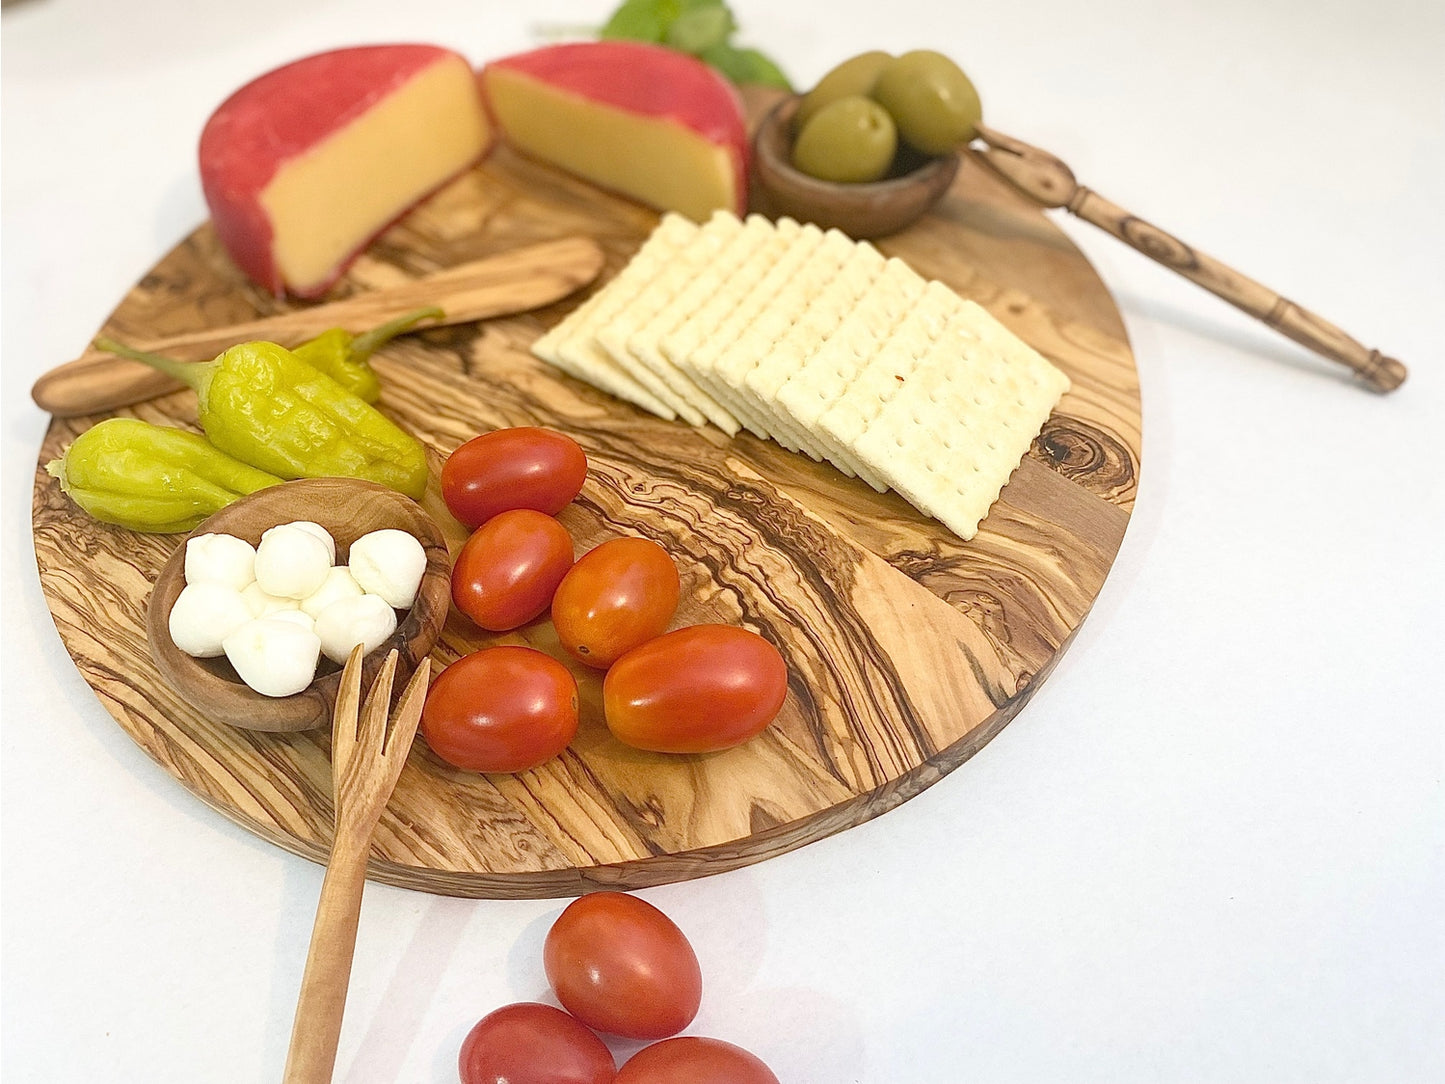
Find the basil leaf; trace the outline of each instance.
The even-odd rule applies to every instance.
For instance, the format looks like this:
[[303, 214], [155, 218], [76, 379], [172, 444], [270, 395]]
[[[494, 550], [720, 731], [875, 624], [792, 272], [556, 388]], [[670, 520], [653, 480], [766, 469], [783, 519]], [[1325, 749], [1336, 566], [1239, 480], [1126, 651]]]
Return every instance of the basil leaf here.
[[729, 40], [738, 26], [725, 0], [623, 0], [599, 32], [600, 38], [633, 40], [661, 44], [699, 57], [736, 84], [754, 83], [792, 90], [787, 77], [769, 57], [754, 49], [735, 47]]
[[697, 4], [680, 14], [666, 33], [665, 43], [673, 48], [698, 56], [708, 49], [724, 44], [736, 27], [732, 14], [722, 3]]
[[753, 48], [744, 48], [740, 50], [751, 72], [750, 81], [758, 84], [776, 87], [791, 92], [793, 88], [789, 79], [777, 64], [765, 54]]
[[623, 39], [662, 43], [669, 29], [678, 17], [681, 7], [681, 0], [624, 0], [600, 30], [599, 36], [604, 39]]
[[700, 57], [736, 84], [750, 83], [771, 86], [790, 91], [794, 88], [775, 62], [756, 49], [740, 48], [724, 42], [701, 52]]

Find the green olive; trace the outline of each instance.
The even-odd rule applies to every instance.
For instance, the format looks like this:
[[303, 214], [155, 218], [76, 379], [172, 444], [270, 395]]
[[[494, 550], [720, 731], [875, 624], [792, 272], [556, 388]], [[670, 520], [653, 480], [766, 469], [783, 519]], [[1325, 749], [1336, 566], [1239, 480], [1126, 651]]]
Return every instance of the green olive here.
[[917, 50], [902, 55], [883, 68], [870, 94], [892, 115], [903, 141], [925, 154], [945, 154], [970, 139], [982, 117], [979, 97], [972, 83], [953, 61], [939, 53], [928, 50]]
[[804, 96], [794, 115], [793, 132], [800, 132], [818, 111], [835, 100], [848, 96], [869, 94], [882, 68], [894, 59], [889, 53], [875, 50], [858, 55], [844, 61], [826, 73], [813, 89]]
[[850, 95], [833, 101], [817, 112], [800, 133], [793, 147], [792, 162], [798, 170], [821, 180], [846, 183], [871, 182], [883, 176], [891, 164], [897, 145], [897, 131], [892, 118], [878, 103], [860, 95]]

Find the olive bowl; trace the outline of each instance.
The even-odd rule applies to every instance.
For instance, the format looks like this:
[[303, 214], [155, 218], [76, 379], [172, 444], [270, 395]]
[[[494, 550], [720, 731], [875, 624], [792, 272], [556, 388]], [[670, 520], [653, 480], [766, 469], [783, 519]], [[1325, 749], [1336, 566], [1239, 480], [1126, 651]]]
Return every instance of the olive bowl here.
[[846, 183], [818, 180], [799, 171], [791, 164], [792, 120], [802, 98], [794, 96], [783, 99], [768, 112], [755, 131], [753, 146], [754, 176], [772, 211], [827, 228], [836, 228], [856, 239], [876, 238], [900, 231], [924, 215], [942, 197], [952, 183], [961, 161], [957, 152], [935, 157], [909, 159], [901, 156], [906, 171], [869, 183]]
[[350, 478], [320, 478], [293, 481], [256, 491], [213, 514], [192, 531], [166, 562], [153, 587], [145, 621], [150, 653], [163, 678], [192, 709], [212, 721], [254, 731], [293, 732], [329, 727], [340, 684], [341, 668], [323, 656], [316, 678], [305, 690], [287, 697], [268, 697], [244, 685], [226, 658], [195, 658], [178, 649], [169, 633], [169, 614], [185, 584], [185, 540], [209, 533], [227, 533], [257, 545], [265, 530], [282, 523], [311, 519], [329, 530], [337, 545], [337, 563], [345, 563], [352, 543], [369, 532], [389, 528], [403, 529], [422, 542], [427, 563], [413, 607], [400, 616], [393, 635], [364, 660], [362, 685], [369, 688], [392, 648], [399, 652], [395, 689], [400, 689], [416, 666], [429, 655], [440, 635], [450, 605], [450, 560], [442, 530], [417, 502], [382, 485]]

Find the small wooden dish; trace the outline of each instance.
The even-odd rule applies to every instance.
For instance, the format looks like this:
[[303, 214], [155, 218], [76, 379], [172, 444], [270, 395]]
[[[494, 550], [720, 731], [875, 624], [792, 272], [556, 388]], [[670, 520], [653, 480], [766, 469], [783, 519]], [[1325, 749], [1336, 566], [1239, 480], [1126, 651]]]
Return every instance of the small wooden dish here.
[[[399, 650], [398, 677], [406, 677], [432, 650], [444, 625], [450, 602], [450, 561], [442, 531], [420, 505], [404, 495], [374, 483], [344, 478], [301, 479], [258, 491], [213, 514], [186, 538], [209, 533], [228, 533], [257, 545], [264, 531], [280, 523], [311, 519], [325, 527], [337, 542], [337, 563], [346, 563], [350, 545], [367, 532], [396, 527], [415, 535], [426, 550], [427, 564], [414, 606], [402, 616], [393, 636], [366, 657], [362, 681], [369, 688], [392, 648]], [[165, 679], [197, 711], [216, 722], [257, 731], [294, 732], [329, 726], [340, 685], [342, 669], [324, 658], [317, 677], [305, 691], [282, 699], [263, 696], [243, 684], [225, 658], [198, 659], [183, 653], [171, 640], [168, 626], [170, 612], [183, 587], [185, 546], [183, 542], [163, 567], [155, 583], [147, 611], [147, 635], [151, 656]]]
[[870, 183], [849, 184], [819, 180], [802, 173], [791, 165], [792, 119], [801, 99], [795, 96], [784, 99], [767, 114], [755, 133], [753, 161], [756, 179], [774, 212], [823, 227], [838, 229], [856, 239], [874, 238], [897, 232], [917, 220], [937, 202], [952, 184], [960, 162], [958, 154], [922, 159], [919, 165], [901, 174]]

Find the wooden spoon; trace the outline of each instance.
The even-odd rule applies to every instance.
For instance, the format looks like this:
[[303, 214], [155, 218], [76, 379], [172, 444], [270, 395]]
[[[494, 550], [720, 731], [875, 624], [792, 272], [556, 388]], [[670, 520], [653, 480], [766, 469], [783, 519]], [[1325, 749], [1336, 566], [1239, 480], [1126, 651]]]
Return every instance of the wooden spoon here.
[[[321, 304], [249, 322], [128, 345], [188, 361], [208, 360], [236, 343], [261, 339], [292, 347], [336, 326], [359, 332], [425, 306], [440, 307], [445, 316], [421, 327], [457, 324], [530, 310], [554, 302], [592, 281], [603, 267], [603, 251], [590, 239], [574, 237], [527, 246], [335, 302]], [[35, 383], [30, 394], [37, 405], [59, 418], [102, 413], [178, 390], [183, 385], [143, 364], [91, 349], [77, 359], [50, 370]]]
[[1407, 369], [1400, 361], [1364, 346], [1333, 324], [1129, 212], [1077, 182], [1070, 168], [1055, 155], [979, 124], [976, 134], [988, 146], [979, 159], [1017, 190], [1047, 208], [1061, 208], [1101, 228], [1143, 254], [1187, 278], [1321, 356], [1349, 367], [1369, 388], [1381, 393], [1394, 390], [1406, 379]]
[[359, 714], [363, 648], [358, 644], [345, 666], [333, 720], [332, 767], [335, 815], [334, 840], [321, 892], [293, 1026], [284, 1079], [287, 1084], [327, 1084], [331, 1081], [351, 971], [371, 837], [396, 784], [416, 732], [429, 680], [430, 659], [421, 660], [387, 725], [398, 652], [392, 650], [370, 690]]

